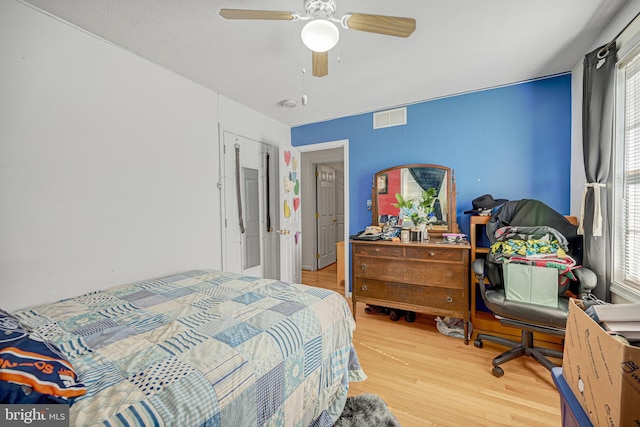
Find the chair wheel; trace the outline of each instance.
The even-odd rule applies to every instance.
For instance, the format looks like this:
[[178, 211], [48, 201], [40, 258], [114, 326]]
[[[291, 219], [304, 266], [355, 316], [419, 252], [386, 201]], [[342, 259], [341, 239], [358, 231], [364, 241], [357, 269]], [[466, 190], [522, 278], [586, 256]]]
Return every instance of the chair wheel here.
[[474, 342], [474, 346], [478, 348], [482, 348], [483, 347], [483, 343], [481, 339], [476, 339]]
[[504, 375], [504, 371], [502, 368], [498, 367], [494, 367], [492, 370], [492, 374], [497, 378], [499, 378], [503, 376]]

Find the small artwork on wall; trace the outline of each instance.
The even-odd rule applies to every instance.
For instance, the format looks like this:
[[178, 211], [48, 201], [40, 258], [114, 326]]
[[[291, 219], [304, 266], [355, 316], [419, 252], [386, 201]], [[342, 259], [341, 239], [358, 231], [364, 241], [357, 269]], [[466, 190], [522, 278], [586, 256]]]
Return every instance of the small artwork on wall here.
[[378, 176], [377, 181], [377, 193], [380, 194], [387, 194], [388, 190], [388, 178], [387, 174], [382, 174]]

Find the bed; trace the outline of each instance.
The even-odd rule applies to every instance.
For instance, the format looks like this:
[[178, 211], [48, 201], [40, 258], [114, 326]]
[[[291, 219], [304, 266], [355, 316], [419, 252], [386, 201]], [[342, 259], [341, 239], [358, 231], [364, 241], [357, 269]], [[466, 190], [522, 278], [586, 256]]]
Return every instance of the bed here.
[[333, 291], [269, 279], [242, 276], [213, 270], [196, 270], [117, 287], [15, 312], [13, 316], [34, 336], [54, 344], [75, 370], [78, 386], [84, 386], [84, 394], [70, 398], [70, 425], [75, 426], [95, 425], [238, 426], [331, 426], [339, 416], [346, 400], [349, 382], [365, 380], [366, 376], [359, 365], [352, 341], [355, 324], [345, 299]]

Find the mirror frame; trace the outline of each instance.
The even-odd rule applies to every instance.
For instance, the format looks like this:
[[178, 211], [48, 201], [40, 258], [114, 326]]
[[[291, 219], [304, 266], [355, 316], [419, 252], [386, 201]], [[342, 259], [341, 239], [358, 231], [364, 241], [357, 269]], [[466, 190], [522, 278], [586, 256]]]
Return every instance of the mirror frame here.
[[445, 170], [446, 174], [448, 178], [447, 211], [450, 217], [447, 222], [447, 229], [437, 229], [429, 230], [429, 234], [460, 233], [457, 222], [456, 199], [456, 188], [454, 171], [450, 168], [445, 166], [432, 164], [408, 164], [391, 167], [380, 171], [374, 174], [372, 180], [372, 220], [371, 225], [378, 225], [378, 199], [377, 186], [378, 176], [396, 170], [406, 168], [433, 168]]

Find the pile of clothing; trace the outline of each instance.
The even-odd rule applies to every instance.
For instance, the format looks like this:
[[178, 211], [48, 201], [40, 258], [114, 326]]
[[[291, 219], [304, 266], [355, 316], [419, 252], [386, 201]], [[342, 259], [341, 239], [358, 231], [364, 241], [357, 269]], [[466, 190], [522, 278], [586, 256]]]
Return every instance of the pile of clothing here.
[[517, 227], [508, 226], [497, 229], [495, 233], [496, 242], [491, 246], [490, 253], [491, 261], [498, 263], [515, 263], [543, 267], [555, 268], [559, 270], [559, 279], [558, 284], [561, 294], [569, 289], [571, 280], [577, 280], [572, 270], [578, 267], [576, 261], [567, 254], [568, 243], [565, 237], [555, 229], [547, 226], [527, 227]]
[[569, 222], [564, 216], [538, 200], [524, 199], [523, 200], [506, 202], [493, 216], [487, 225], [487, 235], [491, 244], [490, 252], [487, 258], [487, 275], [491, 283], [502, 284], [502, 274], [500, 266], [506, 263], [516, 263], [542, 267], [551, 267], [559, 270], [559, 294], [563, 296], [570, 287], [570, 283], [577, 281], [573, 271], [582, 264], [582, 236], [577, 234], [577, 227]]

